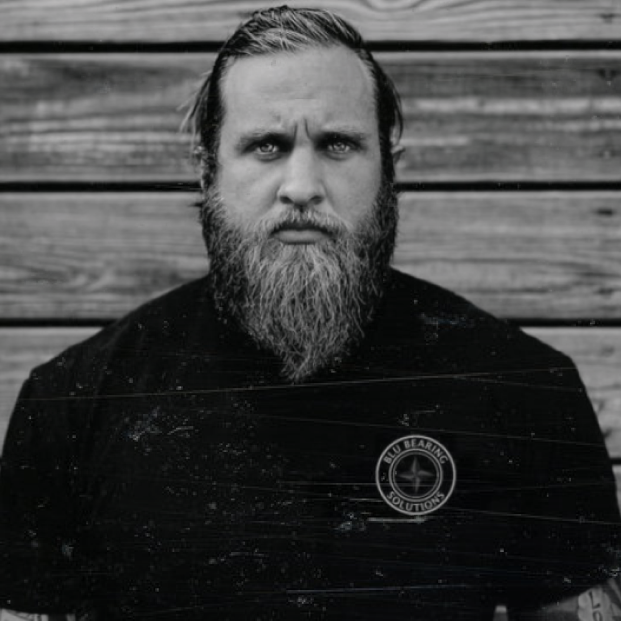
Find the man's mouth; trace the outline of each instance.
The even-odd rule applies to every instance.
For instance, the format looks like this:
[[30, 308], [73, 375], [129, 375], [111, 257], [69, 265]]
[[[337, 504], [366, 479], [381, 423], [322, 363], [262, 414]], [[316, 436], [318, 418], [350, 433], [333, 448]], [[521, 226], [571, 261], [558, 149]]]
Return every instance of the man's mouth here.
[[320, 242], [331, 237], [331, 233], [326, 229], [322, 227], [308, 223], [298, 222], [292, 222], [283, 224], [275, 229], [273, 236], [283, 243], [290, 244], [311, 244]]

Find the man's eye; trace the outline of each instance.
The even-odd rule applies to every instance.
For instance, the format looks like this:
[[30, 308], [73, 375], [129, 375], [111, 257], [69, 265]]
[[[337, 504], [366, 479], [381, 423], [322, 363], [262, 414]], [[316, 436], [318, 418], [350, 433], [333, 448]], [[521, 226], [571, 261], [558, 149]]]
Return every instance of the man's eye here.
[[259, 143], [255, 147], [255, 151], [259, 153], [259, 154], [268, 155], [274, 154], [278, 152], [278, 146], [273, 142], [266, 142], [268, 141]]
[[328, 151], [339, 154], [344, 154], [349, 152], [353, 150], [353, 146], [350, 142], [343, 140], [333, 140], [328, 143]]

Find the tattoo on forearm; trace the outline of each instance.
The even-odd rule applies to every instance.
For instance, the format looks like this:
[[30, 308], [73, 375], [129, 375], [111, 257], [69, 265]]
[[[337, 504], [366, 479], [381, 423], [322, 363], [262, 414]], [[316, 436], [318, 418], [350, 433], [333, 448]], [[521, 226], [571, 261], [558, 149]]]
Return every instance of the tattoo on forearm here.
[[525, 621], [621, 621], [621, 576], [592, 588], [576, 597], [572, 597], [556, 603], [547, 605], [537, 610], [513, 612], [509, 615], [510, 620]]
[[605, 583], [582, 594], [578, 598], [578, 604], [577, 617], [579, 621], [621, 621], [621, 588], [618, 580], [610, 579]]
[[65, 614], [54, 614], [50, 615], [46, 614], [37, 614], [12, 611], [4, 609], [0, 609], [0, 621], [76, 621], [75, 615], [71, 614], [63, 615]]

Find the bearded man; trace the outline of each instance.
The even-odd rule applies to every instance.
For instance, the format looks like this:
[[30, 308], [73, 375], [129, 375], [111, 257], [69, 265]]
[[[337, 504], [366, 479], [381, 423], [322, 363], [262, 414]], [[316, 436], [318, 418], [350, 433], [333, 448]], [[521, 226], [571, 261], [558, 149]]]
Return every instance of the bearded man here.
[[22, 390], [9, 430], [2, 472], [2, 619], [71, 616], [104, 619], [492, 619], [496, 605], [505, 604], [514, 619], [612, 619], [620, 604], [616, 582], [619, 517], [610, 467], [597, 422], [575, 368], [566, 357], [445, 290], [390, 269], [397, 219], [394, 167], [401, 124], [398, 96], [355, 29], [327, 11], [280, 8], [255, 13], [224, 45], [190, 112], [203, 188], [200, 215], [211, 267], [207, 276], [151, 302], [34, 371]]

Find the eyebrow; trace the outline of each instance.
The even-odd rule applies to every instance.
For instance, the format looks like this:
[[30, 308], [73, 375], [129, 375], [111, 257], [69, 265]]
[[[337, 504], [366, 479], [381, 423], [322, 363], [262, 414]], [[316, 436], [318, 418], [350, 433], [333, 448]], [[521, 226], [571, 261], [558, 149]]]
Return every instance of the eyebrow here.
[[365, 145], [371, 137], [367, 133], [356, 128], [336, 126], [334, 127], [325, 129], [321, 131], [322, 136], [333, 137], [344, 137], [358, 142]]

